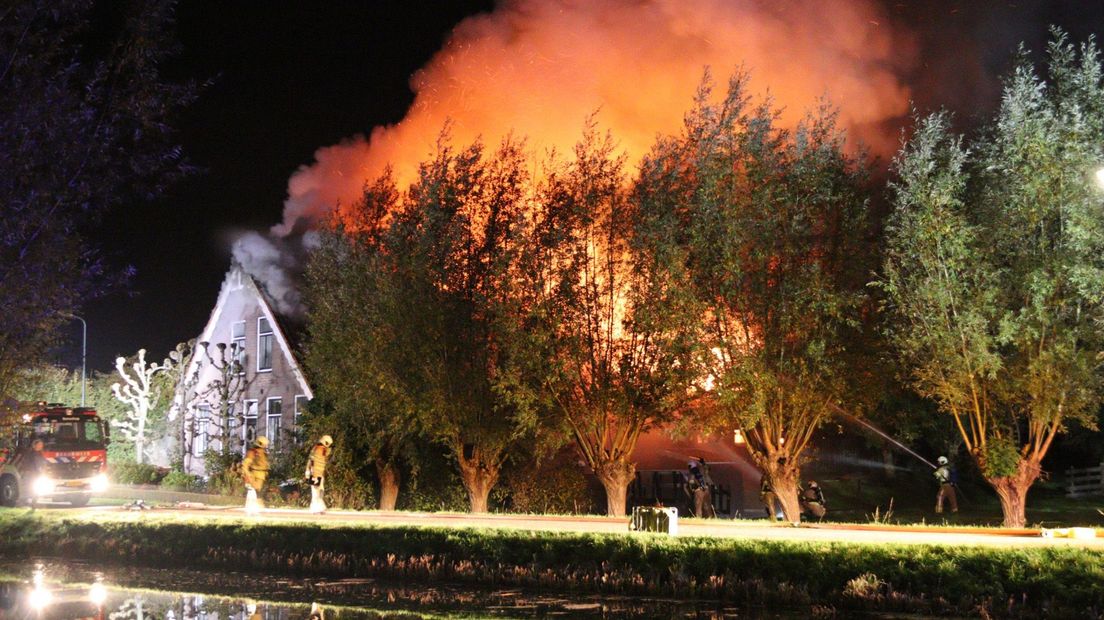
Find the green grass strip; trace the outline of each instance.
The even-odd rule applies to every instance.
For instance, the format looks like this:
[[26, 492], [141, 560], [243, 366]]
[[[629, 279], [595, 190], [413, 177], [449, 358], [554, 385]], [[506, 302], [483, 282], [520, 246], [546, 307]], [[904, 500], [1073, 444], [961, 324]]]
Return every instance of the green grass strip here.
[[334, 524], [183, 520], [144, 515], [137, 519], [86, 519], [0, 510], [0, 555], [11, 557], [32, 555], [171, 567], [262, 571], [278, 574], [449, 581], [490, 586], [537, 588], [547, 590], [713, 599], [744, 605], [785, 604], [791, 607], [972, 613], [1080, 617], [1099, 614], [1104, 608], [1104, 552], [1071, 547], [998, 548], [978, 546], [943, 546], [774, 541], [644, 535], [585, 534], [458, 528], [369, 527]]

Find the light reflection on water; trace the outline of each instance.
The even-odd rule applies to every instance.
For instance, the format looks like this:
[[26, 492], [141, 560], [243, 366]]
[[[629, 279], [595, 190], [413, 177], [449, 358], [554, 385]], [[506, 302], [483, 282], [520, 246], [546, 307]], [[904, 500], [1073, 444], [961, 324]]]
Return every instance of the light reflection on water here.
[[[369, 579], [328, 580], [258, 576], [252, 574], [118, 567], [104, 568], [81, 563], [46, 562], [0, 563], [0, 620], [62, 620], [76, 618], [102, 620], [296, 620], [397, 619], [490, 617], [499, 618], [704, 618], [746, 617], [746, 612], [713, 604], [669, 600], [531, 593], [518, 590], [482, 590], [457, 586], [385, 583]], [[759, 614], [755, 617], [806, 617], [806, 613]]]

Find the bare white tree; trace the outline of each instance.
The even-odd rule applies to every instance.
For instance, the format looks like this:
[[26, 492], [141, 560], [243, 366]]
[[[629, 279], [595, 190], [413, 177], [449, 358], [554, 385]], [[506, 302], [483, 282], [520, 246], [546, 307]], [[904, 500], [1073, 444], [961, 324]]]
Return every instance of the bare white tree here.
[[237, 344], [211, 343], [205, 341], [198, 343], [203, 352], [203, 360], [200, 364], [206, 364], [213, 370], [214, 376], [198, 389], [193, 404], [207, 404], [217, 413], [218, 427], [217, 435], [223, 456], [228, 456], [239, 447], [234, 444], [243, 440], [243, 436], [236, 431], [244, 425], [246, 412], [240, 405], [241, 398], [252, 379], [246, 375], [246, 352]]
[[176, 346], [175, 350], [169, 353], [169, 359], [172, 363], [172, 368], [167, 371], [169, 382], [173, 387], [172, 400], [168, 409], [168, 421], [177, 423], [175, 430], [178, 434], [176, 438], [177, 449], [174, 455], [173, 465], [184, 471], [189, 471], [196, 426], [194, 410], [190, 405], [196, 397], [196, 387], [199, 381], [200, 366], [196, 365], [191, 374], [186, 374], [193, 365], [193, 360], [197, 352], [195, 338]]
[[141, 464], [144, 459], [146, 425], [150, 411], [156, 403], [158, 391], [153, 384], [153, 379], [157, 374], [170, 370], [173, 366], [173, 360], [167, 359], [161, 364], [147, 364], [145, 359], [146, 349], [139, 349], [136, 361], [132, 364], [129, 373], [126, 367], [127, 358], [121, 357], [116, 358], [116, 369], [126, 384], [114, 383], [112, 389], [114, 396], [129, 407], [125, 420], [113, 421], [113, 425], [120, 429], [127, 440], [134, 443], [136, 461]]

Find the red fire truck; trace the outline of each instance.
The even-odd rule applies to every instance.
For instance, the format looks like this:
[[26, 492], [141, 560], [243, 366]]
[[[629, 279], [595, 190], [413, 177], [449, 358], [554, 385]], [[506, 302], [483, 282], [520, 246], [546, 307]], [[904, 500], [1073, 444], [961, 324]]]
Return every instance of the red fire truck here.
[[[75, 506], [86, 505], [93, 494], [105, 491], [108, 487], [106, 448], [109, 443], [109, 425], [91, 408], [73, 408], [58, 404], [41, 403], [32, 411], [21, 416], [21, 422], [1, 432], [0, 439], [0, 504], [13, 507], [21, 500], [57, 500], [66, 501]], [[37, 466], [33, 454], [33, 444], [37, 439], [43, 442], [42, 456]]]

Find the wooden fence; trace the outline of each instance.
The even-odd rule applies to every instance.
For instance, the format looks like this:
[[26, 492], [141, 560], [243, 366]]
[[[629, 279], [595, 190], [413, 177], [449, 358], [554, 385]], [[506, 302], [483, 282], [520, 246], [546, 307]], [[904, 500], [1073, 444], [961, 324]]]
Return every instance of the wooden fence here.
[[1100, 465], [1084, 468], [1071, 468], [1067, 470], [1066, 486], [1067, 490], [1066, 497], [1075, 498], [1104, 494], [1104, 461]]

